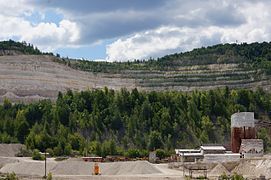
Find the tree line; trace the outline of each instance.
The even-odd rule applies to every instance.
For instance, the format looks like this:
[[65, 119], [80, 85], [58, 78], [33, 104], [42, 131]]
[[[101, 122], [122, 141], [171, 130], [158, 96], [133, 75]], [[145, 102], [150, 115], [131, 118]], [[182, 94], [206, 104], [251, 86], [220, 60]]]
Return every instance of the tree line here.
[[234, 44], [220, 44], [212, 46], [198, 48], [188, 52], [175, 53], [154, 59], [154, 58], [139, 60], [136, 59], [129, 62], [98, 62], [86, 60], [73, 60], [65, 59], [63, 60], [73, 68], [93, 72], [116, 73], [120, 73], [125, 70], [162, 70], [160, 71], [178, 70], [179, 67], [188, 66], [200, 65], [217, 64], [224, 64], [235, 63], [240, 65], [240, 67], [255, 70], [260, 69], [264, 71], [268, 74], [271, 74], [270, 68], [271, 66], [271, 42], [264, 42], [260, 43], [256, 42], [250, 44], [244, 43], [238, 44], [232, 43]]
[[[68, 91], [64, 94], [60, 92], [55, 103], [48, 100], [43, 100], [29, 104], [23, 104], [21, 103], [13, 104], [6, 98], [0, 108], [0, 143], [23, 143], [30, 149], [38, 149], [41, 151], [47, 150], [56, 155], [84, 154], [93, 154], [101, 156], [131, 153], [131, 156], [145, 156], [149, 150], [162, 149], [169, 151], [175, 148], [193, 148], [204, 143], [219, 143], [224, 144], [229, 143], [230, 137], [230, 118], [233, 113], [240, 111], [254, 111], [257, 119], [270, 119], [271, 95], [261, 89], [255, 91], [240, 89], [242, 90], [231, 90], [228, 88], [218, 89], [207, 91], [196, 91], [189, 93], [171, 91], [163, 92], [141, 92], [136, 89], [129, 91], [123, 89], [116, 91], [106, 88], [100, 89], [77, 92]], [[270, 145], [270, 138], [266, 130], [261, 130], [259, 136], [265, 139], [265, 148], [268, 149]]]

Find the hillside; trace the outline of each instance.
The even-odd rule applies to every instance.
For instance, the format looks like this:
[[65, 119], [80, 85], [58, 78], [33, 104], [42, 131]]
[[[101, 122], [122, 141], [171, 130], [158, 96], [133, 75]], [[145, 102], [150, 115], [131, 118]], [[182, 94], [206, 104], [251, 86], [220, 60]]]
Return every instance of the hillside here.
[[116, 77], [113, 79], [103, 74], [96, 74], [75, 70], [65, 65], [55, 62], [56, 58], [52, 56], [42, 55], [14, 55], [12, 56], [0, 56], [0, 101], [2, 102], [4, 98], [7, 98], [14, 102], [20, 101], [29, 102], [41, 99], [48, 98], [55, 100], [59, 91], [65, 91], [69, 89], [74, 90], [84, 90], [94, 88], [102, 88], [106, 85], [108, 88], [119, 89], [122, 87], [134, 87], [131, 79], [123, 79]]
[[120, 77], [134, 80], [136, 87], [140, 87], [149, 90], [166, 90], [189, 91], [197, 89], [203, 90], [226, 86], [233, 88], [247, 88], [252, 89], [256, 87], [262, 87], [265, 89], [270, 89], [270, 85], [271, 43], [265, 43], [239, 44], [221, 44], [205, 48], [195, 49], [189, 52], [169, 55], [163, 57], [156, 60], [151, 59], [147, 61], [138, 61], [122, 63], [93, 62], [87, 61], [70, 61], [70, 66], [76, 69], [92, 72], [102, 72], [114, 75]]
[[140, 90], [153, 90], [157, 91], [170, 90], [185, 91], [214, 89], [218, 87], [241, 88], [253, 89], [260, 87], [266, 90], [270, 90], [271, 81], [270, 74], [271, 43], [235, 44], [218, 45], [210, 47], [197, 49], [184, 53], [169, 55], [155, 60], [127, 62], [121, 63], [98, 62], [66, 59], [59, 56], [55, 56], [51, 53], [43, 53], [30, 44], [11, 41], [6, 41], [0, 42], [0, 102], [5, 98], [9, 98], [13, 101], [20, 101], [29, 102], [41, 99], [48, 98], [55, 100], [59, 91], [65, 91], [69, 89], [78, 91], [87, 89], [109, 87], [107, 88], [117, 90], [123, 88], [130, 90], [136, 87]]
[[[219, 45], [219, 54], [216, 46], [205, 49], [203, 48], [186, 53], [167, 56], [157, 60], [128, 62], [124, 63], [107, 63], [70, 60], [47, 54], [34, 55], [25, 53], [25, 46], [21, 46], [15, 51], [23, 54], [4, 55], [0, 57], [0, 81], [2, 104], [0, 104], [0, 143], [24, 143], [28, 148], [43, 151], [48, 148], [48, 152], [57, 156], [94, 154], [99, 156], [114, 155], [124, 155], [130, 157], [147, 157], [148, 150], [159, 149], [165, 149], [167, 153], [177, 147], [192, 148], [204, 143], [218, 143], [228, 145], [230, 138], [230, 117], [235, 112], [250, 111], [255, 112], [255, 119], [270, 121], [271, 94], [258, 87], [270, 88], [269, 74], [268, 44], [260, 44], [259, 48], [246, 52], [263, 52], [256, 55], [252, 53], [248, 56], [240, 54], [241, 50], [230, 56], [227, 49], [235, 47], [232, 45]], [[271, 151], [271, 142], [268, 129], [259, 129], [257, 134], [259, 138], [265, 139], [265, 151]], [[194, 91], [190, 93], [175, 91], [161, 91], [167, 89], [185, 90], [214, 88], [226, 85], [233, 88], [244, 87], [255, 90], [222, 88], [204, 91]], [[37, 101], [35, 100], [49, 98], [56, 101]], [[245, 49], [255, 45], [237, 45]], [[34, 102], [30, 103], [10, 103], [15, 101]], [[67, 91], [67, 93], [59, 93], [59, 91]], [[126, 86], [127, 90], [121, 88]], [[153, 89], [158, 91], [148, 91]]]

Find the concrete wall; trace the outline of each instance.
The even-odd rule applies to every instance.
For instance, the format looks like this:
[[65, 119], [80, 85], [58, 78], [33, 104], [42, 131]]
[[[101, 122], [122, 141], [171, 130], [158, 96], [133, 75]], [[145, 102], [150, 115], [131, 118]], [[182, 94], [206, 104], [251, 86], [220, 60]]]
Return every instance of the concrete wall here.
[[263, 140], [261, 139], [242, 139], [241, 147], [240, 148], [240, 152], [244, 154], [246, 156], [244, 157], [249, 157], [262, 156], [264, 151], [263, 142]]
[[238, 153], [232, 153], [230, 154], [208, 154], [204, 155], [203, 163], [204, 162], [216, 162], [214, 163], [221, 162], [226, 162], [239, 161], [240, 159], [240, 154]]

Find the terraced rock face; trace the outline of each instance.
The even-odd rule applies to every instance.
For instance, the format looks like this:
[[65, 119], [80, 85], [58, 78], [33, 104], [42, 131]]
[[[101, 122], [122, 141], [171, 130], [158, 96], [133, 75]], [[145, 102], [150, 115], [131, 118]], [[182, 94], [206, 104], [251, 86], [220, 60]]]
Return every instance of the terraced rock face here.
[[94, 88], [102, 88], [106, 86], [109, 88], [118, 89], [125, 87], [130, 90], [135, 87], [132, 79], [113, 78], [100, 74], [96, 74], [75, 70], [54, 61], [54, 57], [50, 56], [26, 55], [17, 55], [15, 56], [0, 56], [0, 101], [2, 102], [4, 98], [9, 98], [12, 102], [16, 102], [20, 101], [29, 102], [41, 99], [49, 98], [55, 100], [59, 91], [65, 91], [69, 89], [79, 91]]
[[65, 91], [69, 89], [78, 91], [95, 88], [102, 88], [106, 86], [111, 89], [127, 88], [129, 90], [136, 88], [140, 90], [152, 90], [159, 91], [168, 90], [189, 91], [197, 89], [200, 90], [206, 90], [214, 88], [227, 86], [231, 88], [246, 88], [253, 89], [259, 87], [269, 90], [271, 84], [270, 77], [258, 70], [248, 70], [235, 63], [225, 64], [215, 64], [191, 66], [180, 66], [171, 70], [124, 70], [117, 73], [92, 73], [73, 69], [63, 64], [57, 62], [55, 57], [51, 56], [37, 55], [15, 55], [11, 56], [0, 56], [0, 103], [5, 98], [9, 98], [13, 103], [18, 101], [29, 102], [47, 98], [55, 100], [59, 91]]
[[185, 66], [176, 68], [173, 70], [160, 71], [158, 70], [153, 71], [139, 70], [135, 71], [131, 70], [122, 72], [120, 77], [125, 78], [134, 79], [136, 86], [142, 89], [153, 90], [157, 91], [168, 90], [186, 91], [199, 90], [206, 90], [215, 88], [228, 86], [230, 88], [239, 88], [256, 89], [257, 87], [261, 87], [267, 90], [271, 89], [270, 88], [271, 82], [271, 78], [267, 76], [260, 70], [249, 70], [246, 68], [242, 67], [238, 64], [230, 63], [232, 64], [211, 64], [207, 65]]

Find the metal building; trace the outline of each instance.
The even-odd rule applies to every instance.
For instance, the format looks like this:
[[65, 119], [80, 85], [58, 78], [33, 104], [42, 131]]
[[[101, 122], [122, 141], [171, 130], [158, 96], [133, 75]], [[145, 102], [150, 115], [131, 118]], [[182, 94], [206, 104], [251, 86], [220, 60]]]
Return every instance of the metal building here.
[[253, 112], [239, 112], [241, 113], [236, 113], [231, 116], [231, 148], [233, 153], [239, 153], [242, 140], [243, 139], [255, 139], [256, 137], [255, 125], [254, 114]]

